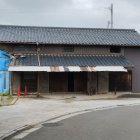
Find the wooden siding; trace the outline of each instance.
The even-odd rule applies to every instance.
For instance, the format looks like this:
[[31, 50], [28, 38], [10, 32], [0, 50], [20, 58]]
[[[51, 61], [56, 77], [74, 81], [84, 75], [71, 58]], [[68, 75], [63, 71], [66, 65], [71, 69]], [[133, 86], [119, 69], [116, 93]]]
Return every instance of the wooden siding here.
[[51, 54], [108, 54], [110, 53], [109, 48], [110, 47], [104, 47], [88, 46], [74, 46], [74, 52], [64, 52], [64, 46], [43, 46], [45, 47], [40, 47], [40, 53]]
[[7, 52], [13, 52], [13, 45], [7, 44], [0, 44], [0, 50], [3, 50]]
[[[71, 73], [65, 72], [66, 73], [51, 72], [53, 73], [49, 73], [49, 91], [52, 92], [86, 92], [87, 90], [87, 72], [80, 72], [82, 73], [76, 72], [69, 72]], [[73, 75], [69, 75], [70, 73], [74, 75], [73, 76], [73, 78], [68, 77], [71, 76]]]
[[79, 72], [81, 73], [77, 72], [75, 73], [74, 74], [74, 91], [77, 92], [86, 92], [87, 90], [87, 72]]
[[67, 84], [68, 86], [67, 73], [57, 73], [53, 72], [49, 74], [49, 84], [50, 82], [49, 87], [49, 91], [52, 92], [67, 92], [68, 90], [68, 88]]
[[116, 72], [118, 73], [114, 72], [110, 72], [109, 75], [109, 91], [118, 91], [125, 92], [123, 91], [127, 92], [131, 92], [132, 90], [132, 71], [128, 71], [130, 72]]
[[[114, 53], [110, 53], [110, 47], [108, 46], [85, 46], [75, 45], [74, 48], [74, 52], [65, 52], [64, 49], [65, 46], [71, 46], [69, 45], [37, 45], [39, 46], [35, 45], [31, 45], [15, 44], [0, 44], [0, 50], [4, 50], [9, 52], [13, 52], [14, 54], [21, 53], [37, 53], [37, 52], [41, 54], [62, 54], [60, 55], [67, 54], [65, 55], [70, 54], [74, 54], [81, 55], [79, 54], [96, 55], [103, 55], [114, 54]], [[122, 55], [124, 54], [123, 47], [121, 50], [121, 53], [116, 53], [115, 54], [115, 55], [119, 54], [117, 55]]]
[[28, 92], [37, 92], [37, 73], [31, 72], [23, 72], [25, 73], [21, 73], [21, 82], [20, 87], [21, 85], [21, 91], [24, 92], [25, 88], [26, 85]]

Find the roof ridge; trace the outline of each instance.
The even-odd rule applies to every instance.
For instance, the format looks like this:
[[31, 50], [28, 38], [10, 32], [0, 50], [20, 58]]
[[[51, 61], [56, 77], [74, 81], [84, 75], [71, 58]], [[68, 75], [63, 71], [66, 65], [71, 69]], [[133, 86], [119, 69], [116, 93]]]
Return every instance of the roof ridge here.
[[38, 26], [32, 25], [34, 26], [28, 25], [9, 25], [11, 24], [7, 25], [9, 24], [6, 25], [0, 24], [0, 27], [14, 27], [29, 28], [41, 28], [56, 29], [63, 29], [70, 30], [68, 29], [75, 30], [99, 30], [114, 31], [125, 31], [136, 32], [136, 30], [134, 29], [127, 29], [113, 28], [114, 29], [108, 28], [99, 28], [85, 27], [58, 27], [44, 26]]

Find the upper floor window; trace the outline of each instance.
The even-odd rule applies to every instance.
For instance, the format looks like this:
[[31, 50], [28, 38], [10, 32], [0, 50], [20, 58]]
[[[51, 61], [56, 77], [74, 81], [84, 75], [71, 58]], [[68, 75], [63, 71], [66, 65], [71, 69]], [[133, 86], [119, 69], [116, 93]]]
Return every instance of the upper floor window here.
[[63, 49], [64, 52], [74, 52], [74, 46], [64, 46]]
[[110, 53], [120, 53], [121, 51], [121, 47], [111, 47], [110, 49]]

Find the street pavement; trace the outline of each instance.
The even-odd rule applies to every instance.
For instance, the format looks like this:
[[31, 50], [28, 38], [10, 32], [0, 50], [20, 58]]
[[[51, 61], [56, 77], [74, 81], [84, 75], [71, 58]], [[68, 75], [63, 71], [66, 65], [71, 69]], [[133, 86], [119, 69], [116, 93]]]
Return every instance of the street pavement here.
[[106, 100], [89, 100], [79, 101], [72, 99], [74, 100], [57, 100], [53, 99], [27, 98], [20, 98], [14, 105], [10, 106], [6, 106], [0, 107], [0, 139], [2, 139], [8, 135], [13, 133], [25, 126], [35, 125], [42, 122], [64, 115], [71, 113], [73, 113], [87, 110], [91, 109], [95, 109], [99, 108], [100, 109], [104, 108], [120, 106], [124, 106], [132, 104], [140, 104], [140, 99], [138, 98], [130, 99], [126, 99]]
[[80, 115], [60, 121], [61, 122], [49, 123], [43, 124], [43, 127], [36, 131], [23, 138], [22, 140], [140, 140], [140, 105], [138, 106], [133, 106], [116, 108], [101, 110], [91, 112]]

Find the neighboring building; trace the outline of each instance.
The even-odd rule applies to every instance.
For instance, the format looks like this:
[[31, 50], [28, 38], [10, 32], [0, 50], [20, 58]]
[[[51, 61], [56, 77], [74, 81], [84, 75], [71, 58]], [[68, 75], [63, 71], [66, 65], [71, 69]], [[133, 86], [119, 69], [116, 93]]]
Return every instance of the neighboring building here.
[[18, 86], [20, 86], [23, 92], [26, 85], [28, 92], [42, 93], [61, 92], [92, 92], [101, 93], [113, 91], [136, 92], [140, 92], [140, 85], [139, 87], [140, 79], [139, 75], [140, 69], [140, 36], [135, 30], [119, 29], [103, 29], [81, 28], [64, 28], [42, 27], [18, 26], [0, 25], [0, 49], [6, 51], [10, 54], [14, 56], [10, 64], [9, 69], [11, 74], [10, 83], [12, 93], [16, 93]]
[[10, 62], [10, 58], [7, 54], [7, 53], [1, 50], [0, 51], [0, 94], [4, 94], [9, 93], [9, 78], [8, 65]]

